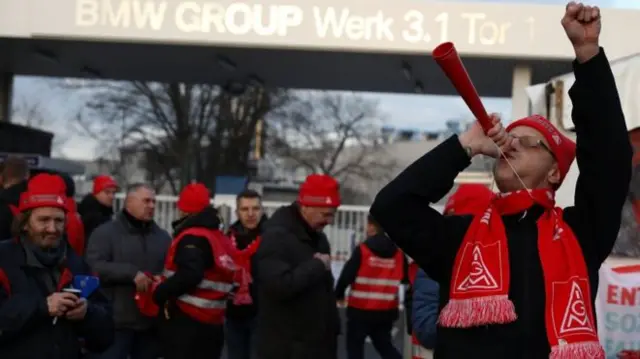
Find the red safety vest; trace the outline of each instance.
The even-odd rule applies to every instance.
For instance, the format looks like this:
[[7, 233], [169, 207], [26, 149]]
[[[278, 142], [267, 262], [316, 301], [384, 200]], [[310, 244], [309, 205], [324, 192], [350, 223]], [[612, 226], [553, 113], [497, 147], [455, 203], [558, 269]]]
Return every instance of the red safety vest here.
[[195, 289], [177, 298], [176, 304], [185, 314], [198, 321], [208, 324], [223, 324], [227, 301], [234, 286], [234, 276], [237, 268], [231, 256], [232, 250], [230, 241], [221, 231], [194, 227], [184, 231], [174, 239], [169, 249], [165, 262], [164, 277], [170, 277], [175, 273], [176, 267], [174, 260], [178, 244], [184, 236], [191, 235], [206, 238], [211, 246], [215, 263], [213, 267], [206, 270], [203, 279]]
[[389, 310], [398, 308], [399, 304], [398, 291], [403, 275], [403, 254], [399, 249], [393, 258], [382, 258], [374, 255], [372, 251], [365, 245], [361, 243], [360, 247], [361, 253], [361, 263], [355, 281], [351, 286], [348, 298], [348, 306], [358, 309], [365, 310]]

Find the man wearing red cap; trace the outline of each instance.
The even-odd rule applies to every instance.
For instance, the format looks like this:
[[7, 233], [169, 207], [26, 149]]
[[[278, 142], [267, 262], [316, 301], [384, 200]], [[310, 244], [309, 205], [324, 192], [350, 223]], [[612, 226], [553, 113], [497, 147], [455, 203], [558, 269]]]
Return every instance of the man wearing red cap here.
[[259, 305], [257, 320], [257, 355], [262, 359], [302, 358], [309, 359], [335, 359], [340, 322], [338, 316], [334, 291], [334, 279], [331, 271], [330, 250], [329, 242], [322, 231], [325, 226], [332, 223], [337, 209], [340, 204], [339, 186], [336, 180], [326, 175], [313, 174], [308, 176], [300, 188], [297, 201], [276, 211], [266, 224], [261, 243], [255, 257]]
[[[597, 337], [593, 305], [598, 285], [598, 269], [612, 249], [619, 229], [621, 208], [626, 197], [631, 173], [631, 148], [613, 75], [604, 51], [598, 44], [601, 25], [599, 8], [573, 3], [568, 4], [561, 22], [576, 54], [574, 69], [576, 79], [569, 93], [573, 103], [572, 117], [578, 140], [578, 147], [543, 117], [533, 116], [516, 121], [504, 129], [494, 116], [494, 127], [485, 135], [478, 124], [459, 136], [453, 136], [412, 164], [377, 195], [370, 211], [394, 241], [424, 269], [429, 276], [440, 284], [440, 316], [435, 356], [440, 359], [474, 357], [499, 358], [563, 359], [586, 358], [604, 359], [605, 355]], [[444, 216], [429, 206], [447, 193], [459, 172], [469, 165], [470, 159], [478, 153], [498, 158], [493, 172], [499, 192], [479, 214], [467, 216]], [[563, 210], [555, 206], [555, 192], [566, 175], [576, 153], [580, 171], [575, 194], [575, 205]]]
[[231, 257], [233, 250], [230, 240], [221, 232], [221, 222], [216, 209], [211, 206], [210, 191], [200, 183], [186, 185], [180, 194], [177, 204], [180, 218], [173, 223], [174, 231], [174, 238], [165, 261], [164, 280], [153, 292], [153, 299], [162, 310], [162, 339], [164, 347], [163, 355], [164, 359], [177, 359], [220, 358], [224, 344], [224, 331], [223, 326], [227, 301], [234, 287], [235, 265]]
[[86, 195], [77, 206], [77, 210], [82, 219], [86, 238], [90, 238], [91, 233], [100, 225], [109, 221], [113, 218], [114, 211], [113, 210], [115, 195], [118, 187], [116, 181], [110, 176], [104, 175], [100, 175], [94, 178], [92, 192]]
[[65, 223], [65, 185], [60, 177], [48, 174], [35, 175], [29, 182], [26, 191], [21, 195], [18, 208], [19, 212], [14, 221], [14, 240], [0, 244], [0, 358], [81, 358], [80, 337], [84, 340], [85, 347], [97, 352], [103, 351], [112, 343], [114, 336], [114, 325], [106, 298], [97, 290], [86, 298], [81, 298], [75, 293], [63, 292], [67, 288], [71, 288], [75, 275], [90, 275], [90, 268], [67, 244], [63, 238]]

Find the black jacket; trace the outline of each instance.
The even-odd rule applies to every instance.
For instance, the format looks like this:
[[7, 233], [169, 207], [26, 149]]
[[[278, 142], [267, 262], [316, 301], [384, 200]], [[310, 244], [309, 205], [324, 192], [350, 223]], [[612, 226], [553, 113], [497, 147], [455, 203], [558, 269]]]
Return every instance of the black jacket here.
[[[160, 285], [154, 292], [154, 300], [158, 305], [163, 306], [167, 301], [174, 302], [176, 298], [195, 289], [204, 277], [206, 270], [214, 267], [215, 263], [211, 246], [206, 238], [192, 235], [186, 235], [180, 241], [176, 249], [174, 260], [176, 267], [175, 273]], [[216, 230], [220, 229], [220, 223], [216, 209], [209, 207], [202, 212], [188, 216], [173, 222], [174, 232], [173, 237], [174, 239], [186, 230], [194, 227]], [[176, 306], [171, 305], [171, 309], [179, 316], [183, 315]]]
[[18, 206], [19, 202], [20, 194], [26, 190], [27, 185], [27, 181], [23, 181], [18, 183], [0, 191], [0, 239], [7, 239], [12, 238], [11, 228], [14, 217], [9, 205]]
[[[347, 287], [352, 285], [356, 278], [360, 268], [362, 255], [360, 245], [354, 249], [350, 258], [346, 263], [337, 282], [335, 291], [337, 299], [342, 300], [345, 296], [345, 292]], [[362, 244], [366, 246], [377, 256], [383, 258], [390, 258], [394, 257], [399, 249], [385, 234], [379, 234], [368, 238]], [[395, 321], [398, 317], [398, 309], [379, 311], [363, 310], [347, 306], [347, 318], [365, 321]], [[403, 283], [408, 283], [408, 263], [406, 257], [403, 255]]]
[[[53, 318], [49, 315], [46, 298], [55, 290], [54, 285], [63, 288], [68, 286], [58, 280], [51, 282], [43, 278], [62, 278], [59, 274], [55, 275], [49, 269], [27, 259], [26, 252], [19, 242], [11, 240], [0, 243], [0, 269], [5, 273], [10, 284], [10, 294], [0, 285], [0, 358], [15, 359], [68, 359], [81, 358], [80, 338], [84, 338], [85, 347], [93, 352], [101, 352], [110, 346], [114, 339], [114, 324], [110, 307], [104, 295], [98, 290], [88, 298], [88, 309], [84, 320], [76, 322], [60, 318], [53, 326]], [[64, 267], [70, 270], [72, 275], [91, 275], [90, 267], [72, 250], [68, 248]]]
[[[81, 216], [87, 241], [89, 240], [91, 234], [96, 228], [104, 223], [109, 222], [113, 217], [114, 212], [112, 207], [103, 205], [91, 194], [87, 194], [77, 206], [77, 211]], [[88, 242], [84, 245], [87, 246]]]
[[313, 257], [315, 253], [330, 253], [329, 242], [323, 233], [312, 230], [301, 217], [298, 206], [294, 204], [277, 210], [265, 225], [261, 244], [255, 257], [259, 301], [257, 321], [257, 351], [260, 359], [335, 359], [340, 324], [334, 292], [334, 280], [331, 271], [326, 269], [322, 261]]
[[[589, 272], [592, 300], [594, 301], [598, 286], [598, 269], [611, 251], [619, 229], [621, 208], [626, 197], [631, 173], [631, 148], [615, 83], [607, 58], [602, 48], [598, 56], [583, 64], [573, 63], [576, 80], [569, 93], [573, 104], [572, 116], [577, 135], [577, 156], [580, 172], [576, 187], [575, 206], [565, 208], [564, 219], [574, 232], [581, 246]], [[429, 276], [440, 284], [440, 309], [448, 302], [452, 267], [460, 244], [471, 221], [469, 216], [443, 216], [431, 207], [451, 189], [454, 179], [471, 162], [455, 135], [413, 163], [378, 194], [371, 209], [372, 214], [396, 243], [424, 269]], [[510, 263], [510, 298], [514, 303], [518, 318], [516, 322], [504, 325], [493, 325], [467, 329], [439, 328], [435, 354], [438, 359], [474, 357], [491, 358], [547, 359], [550, 351], [545, 328], [545, 290], [537, 243], [538, 239], [536, 221], [544, 211], [535, 205], [525, 212], [502, 217], [507, 234]]]
[[[265, 214], [261, 219], [256, 229], [252, 230], [245, 229], [239, 221], [237, 221], [231, 225], [227, 234], [227, 235], [232, 236], [236, 239], [236, 248], [242, 250], [248, 247], [252, 243], [253, 243], [263, 230], [267, 219]], [[257, 310], [257, 298], [258, 300], [257, 288], [253, 281], [249, 288], [252, 299], [252, 304], [244, 305], [236, 305], [230, 300], [227, 305], [226, 318], [233, 320], [247, 320], [255, 317]], [[255, 266], [252, 263], [252, 273]]]

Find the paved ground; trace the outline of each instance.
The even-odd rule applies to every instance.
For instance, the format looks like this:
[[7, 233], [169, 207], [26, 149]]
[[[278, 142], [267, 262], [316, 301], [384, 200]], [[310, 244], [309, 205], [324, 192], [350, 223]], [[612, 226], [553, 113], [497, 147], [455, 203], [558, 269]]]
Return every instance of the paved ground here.
[[[394, 334], [394, 340], [396, 347], [402, 354], [403, 346], [404, 336], [406, 332], [404, 325], [404, 315], [401, 314], [399, 319], [394, 328], [391, 334]], [[345, 338], [344, 334], [338, 338], [339, 343], [339, 347], [338, 351], [339, 355], [339, 359], [347, 359], [345, 345]], [[381, 357], [376, 353], [371, 344], [367, 342], [365, 350], [365, 359], [376, 359]], [[344, 318], [344, 310], [341, 311], [343, 322], [343, 333], [346, 333], [344, 326], [346, 322]], [[225, 352], [222, 359], [228, 359]]]
[[[402, 353], [404, 340], [404, 336], [406, 333], [404, 315], [401, 311], [400, 317], [392, 331], [396, 348]], [[380, 357], [374, 349], [371, 343], [367, 342], [365, 350], [365, 359], [376, 359]], [[345, 335], [343, 334], [339, 338], [339, 347], [338, 349], [339, 359], [347, 359], [345, 345]], [[335, 278], [337, 279], [344, 263], [337, 262], [333, 262], [333, 273]], [[342, 333], [347, 333], [346, 332], [345, 324], [347, 323], [344, 314], [344, 310], [341, 310], [341, 314], [343, 327]], [[228, 359], [225, 352], [222, 359]]]

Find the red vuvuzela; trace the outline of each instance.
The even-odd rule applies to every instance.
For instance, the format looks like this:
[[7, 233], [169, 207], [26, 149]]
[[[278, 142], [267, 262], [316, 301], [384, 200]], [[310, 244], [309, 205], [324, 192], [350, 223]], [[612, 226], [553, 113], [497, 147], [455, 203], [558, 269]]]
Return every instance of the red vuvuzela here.
[[466, 69], [463, 64], [455, 47], [452, 42], [446, 42], [437, 46], [432, 52], [432, 56], [441, 68], [465, 102], [486, 133], [489, 130], [493, 127], [490, 119], [470, 78]]

